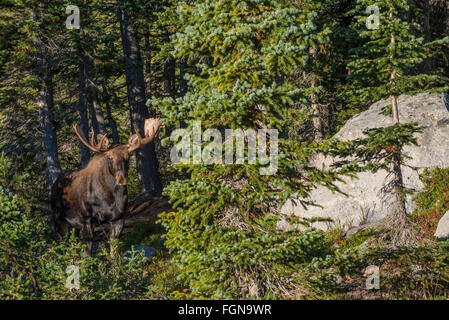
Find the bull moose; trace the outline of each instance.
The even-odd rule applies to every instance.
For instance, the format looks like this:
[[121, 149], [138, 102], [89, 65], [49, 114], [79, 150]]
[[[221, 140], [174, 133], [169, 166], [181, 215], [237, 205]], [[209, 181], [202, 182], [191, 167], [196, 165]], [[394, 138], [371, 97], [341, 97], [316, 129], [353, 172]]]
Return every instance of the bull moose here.
[[130, 153], [151, 142], [156, 136], [161, 125], [160, 119], [151, 118], [145, 120], [145, 135], [143, 139], [138, 132], [129, 137], [127, 144], [118, 145], [110, 147], [105, 135], [97, 135], [98, 144], [94, 144], [94, 135], [91, 136], [91, 143], [87, 142], [76, 126], [74, 126], [75, 132], [83, 144], [96, 153], [84, 169], [66, 172], [60, 175], [52, 186], [50, 203], [51, 207], [51, 218], [54, 231], [61, 236], [66, 232], [67, 226], [75, 228], [77, 234], [81, 233], [82, 238], [87, 244], [85, 254], [89, 256], [92, 252], [92, 245], [94, 237], [94, 229], [96, 225], [109, 224], [110, 228], [110, 238], [116, 238], [120, 235], [124, 222], [124, 215], [127, 209], [127, 202], [128, 162]]

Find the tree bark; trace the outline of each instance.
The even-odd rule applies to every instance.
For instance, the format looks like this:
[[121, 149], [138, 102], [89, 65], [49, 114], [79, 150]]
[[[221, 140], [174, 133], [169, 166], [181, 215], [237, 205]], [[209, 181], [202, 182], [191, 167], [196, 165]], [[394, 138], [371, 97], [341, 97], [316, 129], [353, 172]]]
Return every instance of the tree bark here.
[[181, 58], [179, 65], [180, 74], [179, 75], [179, 93], [181, 97], [185, 95], [187, 92], [187, 81], [185, 78], [186, 71], [187, 65], [186, 58]]
[[[83, 34], [81, 38], [84, 47], [86, 48], [82, 55], [82, 60], [84, 64], [84, 72], [87, 100], [90, 113], [91, 124], [94, 134], [95, 142], [98, 134], [103, 134], [107, 133], [103, 112], [98, 100], [98, 92], [95, 80], [95, 65], [93, 55], [94, 50], [93, 47], [93, 38], [88, 34]], [[87, 2], [84, 0], [83, 8], [85, 12], [85, 20], [88, 21], [90, 14], [90, 9]]]
[[[312, 120], [314, 137], [314, 141], [321, 142], [324, 137], [323, 133], [322, 118], [322, 112], [321, 107], [319, 103], [317, 93], [313, 92], [311, 96], [311, 107], [313, 111], [313, 116], [314, 116]], [[311, 77], [312, 77], [311, 82], [311, 86], [314, 88], [318, 86], [318, 75], [312, 72]], [[311, 56], [312, 64], [316, 62], [317, 56], [317, 49], [311, 47], [310, 52]]]
[[[88, 121], [87, 106], [86, 85], [85, 70], [85, 66], [84, 62], [80, 62], [79, 69], [79, 88], [78, 92], [79, 96], [78, 108], [80, 117], [80, 129], [82, 134], [86, 137], [88, 136]], [[89, 149], [82, 143], [80, 141], [81, 149], [81, 167], [84, 168], [88, 164], [90, 157]]]
[[[53, 125], [54, 121], [53, 83], [51, 66], [52, 58], [50, 54], [47, 50], [46, 41], [44, 37], [40, 33], [39, 27], [37, 27], [37, 36], [32, 40], [37, 52], [34, 57], [34, 71], [39, 80], [40, 84], [35, 101], [36, 104], [39, 108], [39, 113], [42, 131], [42, 138], [44, 150], [44, 154], [47, 162], [48, 175], [47, 173], [48, 183], [50, 188], [62, 171], [58, 157], [57, 146], [57, 140]], [[32, 10], [32, 20], [39, 23], [40, 17], [40, 11], [36, 8]]]
[[[80, 124], [79, 124], [81, 133], [86, 137], [88, 137], [89, 127], [88, 112], [88, 108], [86, 78], [87, 71], [86, 60], [84, 49], [85, 45], [84, 40], [84, 35], [83, 28], [80, 28], [78, 32], [79, 36], [77, 40], [77, 50], [79, 58], [79, 68], [78, 91], [78, 111], [80, 119]], [[89, 149], [80, 141], [81, 159], [81, 167], [84, 168], [88, 163], [90, 159], [90, 153]], [[83, 10], [88, 11], [86, 2], [84, 2]]]
[[[403, 183], [402, 172], [400, 164], [400, 158], [395, 157], [394, 162], [393, 169], [395, 177], [395, 183], [397, 188], [403, 188]], [[393, 125], [400, 122], [399, 116], [398, 103], [398, 97], [395, 95], [391, 95], [390, 100], [391, 98], [392, 110], [392, 115]], [[394, 83], [396, 76], [396, 70], [392, 70], [390, 77], [390, 81], [394, 87]], [[395, 37], [392, 33], [390, 43], [395, 45]], [[405, 206], [404, 202], [401, 196], [401, 203], [400, 207], [403, 207], [405, 211]], [[393, 19], [392, 14], [390, 14], [390, 19]]]
[[110, 104], [110, 96], [109, 96], [107, 87], [105, 83], [105, 81], [103, 81], [102, 85], [105, 98], [105, 102], [107, 115], [108, 125], [110, 127], [112, 134], [113, 143], [115, 144], [119, 144], [119, 138], [116, 121], [114, 119], [112, 115]]
[[99, 134], [106, 134], [106, 128], [105, 121], [102, 109], [98, 101], [98, 95], [96, 85], [94, 82], [94, 71], [95, 65], [92, 57], [86, 57], [87, 68], [86, 77], [86, 81], [88, 96], [89, 104], [91, 112], [91, 117], [93, 129], [94, 129], [95, 137]]
[[[321, 142], [323, 139], [323, 135], [322, 118], [321, 120], [322, 114], [321, 109], [319, 104], [318, 102], [318, 98], [316, 93], [313, 93], [311, 99], [312, 102], [311, 107], [313, 111], [313, 115], [314, 117], [312, 121], [313, 121], [314, 134], [314, 141]], [[318, 86], [317, 85], [317, 77], [316, 75], [312, 75], [313, 79], [312, 80], [312, 87]]]
[[[130, 24], [130, 18], [128, 12], [123, 6], [126, 0], [119, 0], [118, 19], [120, 23], [120, 28], [125, 61], [126, 76], [128, 96], [128, 102], [130, 106], [130, 115], [133, 132], [139, 132], [144, 135], [144, 120], [149, 117], [149, 113], [145, 104], [146, 100], [145, 95], [145, 85], [143, 73], [143, 65], [137, 35], [135, 31]], [[137, 150], [136, 155], [138, 172], [138, 176], [142, 191], [152, 191], [159, 194], [163, 191], [158, 171], [158, 162], [155, 153], [154, 143], [152, 142], [142, 148]]]
[[48, 181], [50, 188], [62, 171], [58, 157], [57, 146], [57, 138], [53, 128], [54, 116], [53, 94], [52, 83], [52, 79], [46, 79], [39, 91], [36, 101], [36, 105], [38, 105], [40, 109], [40, 118], [43, 134], [42, 136], [44, 148], [44, 153], [47, 161], [48, 173]]
[[148, 55], [146, 61], [144, 78], [146, 90], [146, 97], [150, 97], [152, 94], [152, 88], [151, 83], [152, 79], [151, 75], [152, 71], [152, 62], [151, 64], [152, 55], [150, 43], [149, 36], [145, 36], [145, 48], [147, 52]]
[[174, 58], [170, 56], [171, 57], [168, 57], [164, 63], [164, 82], [163, 80], [164, 88], [164, 93], [168, 96], [174, 97], [175, 95], [175, 62]]
[[[392, 189], [394, 201], [390, 214], [386, 217], [386, 224], [391, 231], [391, 240], [393, 247], [404, 246], [413, 246], [417, 243], [415, 231], [406, 210], [405, 200], [402, 193], [404, 189], [402, 169], [401, 168], [401, 149], [394, 155], [393, 162], [393, 174]], [[392, 107], [392, 119], [393, 125], [400, 122], [398, 104], [398, 96], [394, 94], [390, 96]], [[395, 82], [397, 70], [393, 69], [390, 75], [390, 80], [391, 86], [395, 86]], [[390, 40], [391, 45], [396, 43], [395, 35], [391, 33]], [[390, 8], [389, 20], [393, 20], [393, 14]], [[395, 58], [394, 54], [391, 58]]]
[[399, 98], [395, 95], [392, 95], [390, 98], [392, 106], [392, 116], [393, 124], [399, 123], [400, 122], [399, 115], [398, 104], [397, 99]]
[[[165, 60], [164, 65], [164, 69], [163, 73], [164, 77], [163, 86], [164, 84], [164, 93], [168, 96], [174, 97], [175, 95], [175, 86], [176, 88], [175, 79], [175, 59], [171, 56], [170, 56]], [[169, 34], [167, 31], [164, 37], [164, 42], [169, 43], [170, 41]]]
[[[430, 27], [430, 11], [429, 0], [424, 0], [424, 4], [425, 14], [423, 24], [424, 39], [425, 43], [429, 42], [431, 38]], [[427, 58], [424, 63], [424, 68], [426, 73], [430, 73], [431, 67], [430, 60], [431, 59]]]

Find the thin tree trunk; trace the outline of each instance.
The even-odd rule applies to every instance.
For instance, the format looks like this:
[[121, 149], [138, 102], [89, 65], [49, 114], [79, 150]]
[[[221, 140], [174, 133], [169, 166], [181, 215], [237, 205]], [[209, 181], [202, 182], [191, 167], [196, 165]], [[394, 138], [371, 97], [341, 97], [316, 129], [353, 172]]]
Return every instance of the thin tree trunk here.
[[[79, 63], [78, 104], [78, 111], [80, 118], [80, 130], [82, 134], [86, 137], [88, 137], [89, 127], [88, 112], [88, 108], [86, 78], [87, 69], [86, 60], [84, 49], [85, 45], [84, 40], [84, 33], [83, 28], [79, 28], [79, 36], [77, 45], [77, 49], [80, 61]], [[83, 143], [79, 142], [81, 150], [81, 167], [84, 168], [88, 163], [90, 159], [90, 154], [89, 149]], [[87, 11], [87, 5], [85, 1], [84, 2], [83, 10]]]
[[[87, 107], [86, 86], [85, 69], [85, 65], [82, 61], [79, 66], [79, 93], [78, 91], [79, 97], [78, 107], [80, 118], [80, 129], [82, 134], [86, 137], [88, 136], [88, 120]], [[81, 167], [84, 168], [88, 164], [90, 157], [89, 149], [82, 143], [80, 141], [81, 149]]]
[[86, 79], [88, 91], [88, 96], [91, 113], [92, 124], [94, 129], [95, 137], [99, 134], [106, 134], [106, 128], [105, 121], [102, 109], [98, 101], [98, 95], [96, 86], [94, 82], [94, 71], [95, 65], [92, 57], [87, 57], [87, 66]]
[[[392, 189], [394, 201], [390, 214], [386, 217], [386, 224], [391, 231], [391, 242], [394, 247], [402, 246], [415, 245], [417, 243], [415, 231], [406, 210], [405, 200], [402, 193], [404, 189], [402, 169], [401, 168], [401, 153], [395, 153], [393, 160], [393, 174]], [[392, 106], [392, 117], [393, 125], [400, 123], [398, 103], [398, 97], [395, 95], [391, 95], [390, 98]], [[393, 69], [390, 75], [390, 79], [392, 86], [394, 86], [397, 72], [398, 71]], [[395, 45], [395, 37], [392, 33], [390, 43]], [[389, 17], [391, 21], [393, 17], [391, 9]]]
[[[423, 26], [424, 38], [425, 44], [429, 42], [431, 38], [430, 34], [430, 11], [429, 0], [424, 0], [425, 15], [424, 17]], [[430, 73], [431, 67], [430, 60], [431, 59], [427, 58], [424, 63], [424, 68], [426, 73]]]
[[[322, 112], [321, 107], [318, 100], [318, 96], [314, 91], [311, 96], [311, 107], [313, 111], [313, 117], [312, 121], [314, 134], [314, 141], [321, 142], [324, 136], [323, 133], [322, 116]], [[318, 75], [314, 74], [311, 74], [312, 79], [311, 82], [311, 86], [315, 89], [318, 85]], [[317, 56], [317, 49], [313, 48], [310, 51], [312, 63], [315, 63]]]
[[[84, 34], [83, 38], [87, 53], [83, 55], [82, 59], [85, 67], [85, 81], [86, 85], [87, 99], [89, 107], [91, 123], [92, 127], [95, 137], [95, 142], [98, 134], [106, 134], [106, 127], [103, 112], [101, 107], [98, 101], [98, 91], [95, 82], [95, 65], [93, 56], [92, 39], [89, 34]], [[86, 15], [85, 19], [88, 20], [90, 15], [90, 9], [87, 2], [84, 0], [84, 10]]]
[[187, 81], [185, 78], [186, 71], [187, 65], [186, 58], [182, 58], [180, 59], [179, 68], [180, 71], [179, 76], [179, 93], [181, 97], [185, 95], [187, 91]]
[[[164, 65], [164, 79], [163, 83], [164, 87], [164, 93], [169, 96], [174, 97], [175, 95], [175, 63], [175, 59], [171, 56], [170, 56], [165, 60]], [[167, 43], [170, 42], [169, 34], [167, 31], [164, 37], [164, 41]]]
[[152, 77], [151, 79], [152, 65], [151, 63], [152, 55], [150, 43], [148, 36], [146, 37], [145, 38], [145, 47], [148, 54], [146, 61], [144, 78], [146, 90], [146, 97], [150, 97], [152, 94], [152, 88], [151, 83]]
[[110, 106], [110, 97], [104, 80], [102, 84], [103, 88], [103, 91], [105, 96], [105, 100], [107, 115], [108, 125], [110, 128], [112, 133], [112, 137], [114, 144], [119, 144], [119, 138], [116, 121], [113, 118]]
[[[53, 127], [54, 119], [53, 83], [52, 79], [51, 62], [52, 58], [47, 51], [45, 40], [40, 34], [39, 26], [37, 29], [37, 36], [33, 39], [33, 43], [37, 51], [35, 57], [35, 71], [37, 76], [40, 80], [40, 87], [39, 87], [35, 102], [39, 109], [39, 113], [42, 131], [42, 137], [45, 157], [47, 162], [48, 176], [48, 183], [50, 188], [62, 171], [58, 157], [57, 144], [57, 138]], [[40, 13], [37, 8], [32, 10], [32, 20], [39, 23], [40, 17]], [[38, 5], [42, 5], [40, 1]]]
[[52, 83], [51, 79], [47, 79], [40, 89], [35, 103], [40, 107], [40, 118], [43, 134], [42, 136], [44, 148], [44, 153], [47, 161], [48, 173], [48, 181], [50, 188], [62, 171], [58, 157], [57, 146], [57, 138], [53, 128], [54, 114], [53, 96]]
[[[94, 135], [95, 138], [100, 132], [96, 116], [95, 115], [96, 113], [94, 109], [90, 99], [88, 99], [89, 101], [88, 105], [90, 121], [91, 127], [93, 131]], [[88, 93], [88, 97], [90, 96]], [[96, 142], [96, 139], [94, 139], [95, 140]]]
[[399, 115], [398, 103], [397, 101], [398, 97], [396, 95], [392, 95], [390, 98], [390, 99], [392, 106], [392, 116], [393, 124], [399, 123], [400, 122]]
[[175, 62], [174, 58], [170, 56], [171, 57], [168, 57], [164, 63], [164, 80], [163, 82], [164, 86], [164, 92], [166, 95], [174, 97], [175, 93]]
[[313, 121], [314, 135], [314, 141], [321, 142], [323, 139], [323, 131], [321, 115], [321, 110], [320, 106], [317, 102], [316, 94], [313, 94], [311, 108], [313, 109], [313, 113], [314, 117], [312, 121]]
[[[130, 18], [127, 12], [123, 7], [124, 0], [119, 0], [118, 18], [120, 22], [120, 28], [122, 39], [122, 43], [125, 59], [126, 77], [128, 96], [128, 100], [130, 107], [130, 112], [131, 124], [134, 132], [138, 131], [142, 135], [144, 135], [144, 121], [150, 115], [146, 106], [144, 75], [143, 77], [143, 65], [138, 41], [136, 33], [130, 24]], [[155, 153], [154, 143], [152, 142], [142, 148], [137, 150], [136, 155], [138, 172], [138, 176], [142, 191], [152, 191], [159, 194], [163, 191], [158, 171], [158, 162]]]

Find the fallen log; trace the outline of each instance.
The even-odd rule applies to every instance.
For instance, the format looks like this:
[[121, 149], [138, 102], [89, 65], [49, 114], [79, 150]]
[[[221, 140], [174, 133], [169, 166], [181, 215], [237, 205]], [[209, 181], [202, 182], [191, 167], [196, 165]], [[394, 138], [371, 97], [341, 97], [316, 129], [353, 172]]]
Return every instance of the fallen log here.
[[[173, 211], [173, 209], [166, 198], [155, 194], [151, 192], [142, 192], [129, 202], [127, 211], [125, 214], [125, 218], [122, 234], [125, 234], [133, 231], [136, 224], [142, 222], [155, 223], [159, 218], [160, 213]], [[100, 236], [103, 236], [109, 232], [109, 224], [101, 224], [95, 228], [95, 232], [100, 233]]]

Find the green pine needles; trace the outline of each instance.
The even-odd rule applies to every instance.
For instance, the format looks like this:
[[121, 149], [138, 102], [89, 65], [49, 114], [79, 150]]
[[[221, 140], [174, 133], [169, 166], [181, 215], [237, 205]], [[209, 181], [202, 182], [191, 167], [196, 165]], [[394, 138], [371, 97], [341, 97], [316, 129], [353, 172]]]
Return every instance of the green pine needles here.
[[[162, 223], [167, 228], [166, 244], [174, 254], [183, 271], [180, 276], [194, 292], [217, 298], [278, 296], [294, 288], [291, 275], [300, 270], [299, 265], [327, 253], [322, 233], [317, 230], [282, 232], [276, 228], [281, 205], [293, 194], [298, 194], [301, 199], [306, 199], [310, 191], [318, 185], [324, 185], [336, 191], [335, 183], [343, 173], [350, 174], [348, 167], [329, 170], [321, 170], [307, 166], [311, 158], [318, 153], [334, 153], [342, 144], [335, 140], [307, 143], [288, 138], [288, 128], [292, 121], [298, 125], [312, 116], [308, 106], [310, 93], [317, 88], [297, 84], [297, 75], [306, 70], [311, 58], [309, 48], [325, 41], [330, 30], [325, 27], [319, 28], [317, 12], [310, 10], [313, 6], [297, 6], [289, 1], [200, 1], [191, 6], [182, 3], [176, 11], [186, 27], [173, 38], [177, 57], [189, 59], [190, 64], [195, 65], [196, 71], [188, 74], [189, 90], [183, 98], [151, 99], [151, 103], [162, 109], [165, 123], [171, 125], [185, 124], [192, 131], [194, 121], [201, 121], [202, 129], [279, 129], [278, 169], [274, 175], [260, 176], [259, 171], [263, 163], [249, 164], [247, 148], [243, 164], [188, 165], [178, 164], [178, 169], [188, 171], [190, 179], [173, 181], [164, 191], [177, 211], [162, 215]], [[308, 200], [301, 200], [304, 206]]]
[[[405, 0], [385, 0], [377, 1], [374, 7], [369, 0], [359, 0], [354, 12], [363, 12], [362, 8], [371, 8], [376, 13], [370, 17], [364, 16], [357, 16], [357, 21], [354, 26], [362, 40], [362, 44], [358, 47], [351, 50], [354, 60], [347, 65], [352, 72], [352, 82], [349, 87], [349, 91], [354, 103], [371, 102], [387, 98], [391, 100], [393, 124], [399, 124], [401, 107], [398, 104], [398, 96], [402, 94], [412, 95], [423, 91], [432, 92], [442, 92], [448, 90], [447, 79], [438, 74], [438, 69], [430, 74], [427, 63], [429, 58], [436, 56], [438, 46], [449, 41], [449, 37], [432, 41], [425, 41], [425, 37], [418, 22], [422, 19], [415, 3]], [[396, 196], [395, 207], [389, 215], [385, 225], [392, 231], [391, 242], [393, 246], [417, 245], [417, 238], [411, 221], [407, 214], [403, 194], [404, 189], [401, 166], [401, 150], [398, 150], [392, 161], [392, 171], [394, 176], [391, 183]], [[374, 18], [374, 23], [370, 23], [370, 18]]]
[[[438, 54], [438, 48], [449, 41], [449, 37], [426, 42], [420, 23], [423, 19], [422, 14], [417, 8], [413, 1], [401, 0], [381, 0], [374, 3], [370, 0], [358, 0], [355, 12], [357, 20], [353, 27], [357, 32], [362, 42], [360, 46], [351, 50], [353, 61], [348, 64], [348, 68], [352, 71], [352, 81], [350, 90], [354, 104], [366, 104], [390, 97], [405, 94], [413, 95], [422, 92], [442, 92], [448, 90], [448, 79], [439, 74], [437, 70], [432, 70], [432, 73], [426, 72], [425, 67], [426, 60]], [[365, 9], [373, 4], [380, 10], [377, 16], [378, 26], [373, 26], [368, 29], [370, 16]]]

